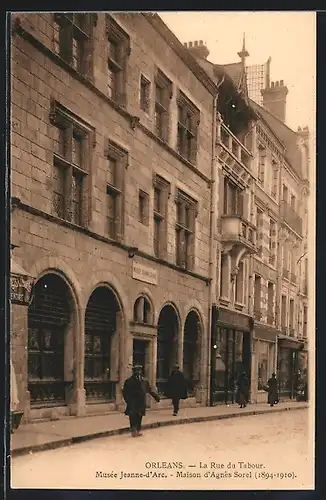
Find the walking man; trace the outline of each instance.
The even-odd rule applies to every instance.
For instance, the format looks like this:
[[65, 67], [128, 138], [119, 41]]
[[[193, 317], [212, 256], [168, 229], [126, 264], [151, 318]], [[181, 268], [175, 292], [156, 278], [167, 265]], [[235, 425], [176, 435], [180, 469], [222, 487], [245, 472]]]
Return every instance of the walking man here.
[[180, 399], [187, 399], [188, 395], [187, 388], [187, 384], [184, 375], [180, 370], [178, 365], [175, 364], [169, 377], [168, 382], [168, 396], [171, 397], [173, 406], [173, 415], [176, 417], [179, 411]]
[[249, 381], [246, 372], [243, 372], [240, 376], [237, 381], [238, 391], [238, 398], [237, 398], [240, 408], [242, 408], [246, 407], [249, 400]]
[[142, 419], [146, 412], [146, 394], [150, 394], [157, 402], [161, 401], [159, 395], [154, 391], [152, 389], [147, 379], [142, 376], [142, 365], [135, 365], [133, 368], [133, 375], [126, 380], [123, 387], [123, 396], [126, 403], [126, 407], [125, 414], [129, 416], [131, 435], [134, 437], [141, 436], [140, 432], [141, 428]]
[[274, 404], [278, 403], [278, 396], [277, 383], [276, 374], [272, 372], [272, 377], [268, 380], [267, 384], [268, 390], [268, 404], [273, 408]]

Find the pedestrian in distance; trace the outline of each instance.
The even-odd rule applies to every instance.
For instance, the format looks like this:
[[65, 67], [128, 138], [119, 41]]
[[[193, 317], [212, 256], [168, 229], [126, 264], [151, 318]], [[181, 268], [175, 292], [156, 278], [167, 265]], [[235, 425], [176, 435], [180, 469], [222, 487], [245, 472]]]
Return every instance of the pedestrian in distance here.
[[142, 365], [134, 365], [132, 376], [127, 379], [126, 380], [123, 387], [123, 397], [126, 403], [126, 407], [125, 414], [129, 416], [130, 428], [132, 437], [137, 437], [142, 435], [140, 431], [141, 429], [142, 419], [146, 412], [146, 395], [150, 394], [157, 402], [161, 401], [159, 395], [154, 391], [152, 389], [147, 379], [142, 376]]
[[168, 386], [167, 393], [168, 397], [172, 399], [173, 409], [173, 415], [176, 417], [179, 411], [180, 399], [187, 399], [188, 395], [187, 387], [187, 383], [184, 374], [180, 370], [178, 364], [175, 364], [169, 377], [168, 382]]
[[277, 404], [279, 400], [278, 395], [278, 390], [277, 386], [278, 386], [277, 382], [276, 375], [275, 373], [272, 373], [272, 377], [268, 380], [267, 384], [268, 394], [268, 404], [272, 407], [276, 404]]
[[238, 394], [237, 401], [241, 409], [247, 406], [249, 399], [249, 380], [245, 371], [239, 377], [237, 381], [238, 390]]

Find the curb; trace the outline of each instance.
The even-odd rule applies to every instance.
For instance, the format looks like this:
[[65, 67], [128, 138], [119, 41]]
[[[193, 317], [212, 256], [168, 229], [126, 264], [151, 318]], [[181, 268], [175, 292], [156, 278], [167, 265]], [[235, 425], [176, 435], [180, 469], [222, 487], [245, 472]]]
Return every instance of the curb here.
[[[222, 415], [210, 415], [198, 417], [190, 417], [180, 418], [176, 420], [169, 420], [143, 424], [141, 429], [150, 429], [168, 426], [195, 423], [208, 421], [221, 420], [233, 418], [267, 414], [307, 409], [309, 406], [296, 407], [274, 408], [274, 410], [254, 410], [241, 413], [229, 413]], [[18, 448], [11, 451], [11, 457], [23, 456], [34, 452], [45, 451], [80, 443], [99, 438], [115, 436], [128, 433], [130, 432], [129, 426], [102, 432], [68, 438], [29, 447]]]

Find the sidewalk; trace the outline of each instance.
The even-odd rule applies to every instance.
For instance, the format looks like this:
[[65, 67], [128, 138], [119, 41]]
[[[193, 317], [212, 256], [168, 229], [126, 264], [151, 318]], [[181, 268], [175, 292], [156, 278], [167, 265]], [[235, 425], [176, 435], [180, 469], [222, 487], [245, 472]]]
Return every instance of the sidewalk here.
[[[60, 420], [26, 424], [22, 424], [11, 436], [11, 456], [16, 456], [38, 451], [66, 446], [96, 438], [110, 436], [129, 432], [129, 420], [123, 413], [113, 412], [105, 415], [81, 417], [67, 417]], [[249, 404], [246, 408], [240, 409], [236, 404], [228, 406], [224, 405], [211, 407], [182, 408], [177, 417], [172, 416], [171, 410], [148, 410], [143, 420], [143, 430], [156, 427], [222, 419], [284, 411], [304, 409], [309, 407], [308, 403], [294, 402], [282, 402], [271, 409], [267, 404]]]

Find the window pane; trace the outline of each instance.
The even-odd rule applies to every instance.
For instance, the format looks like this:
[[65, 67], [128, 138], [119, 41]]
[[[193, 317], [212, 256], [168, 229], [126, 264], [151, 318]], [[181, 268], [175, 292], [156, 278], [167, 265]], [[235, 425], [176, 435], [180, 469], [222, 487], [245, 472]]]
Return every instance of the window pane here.
[[107, 179], [107, 183], [117, 187], [116, 184], [116, 176], [117, 166], [117, 162], [116, 160], [112, 158], [108, 158]]
[[65, 217], [64, 216], [64, 198], [65, 180], [65, 176], [66, 172], [64, 167], [53, 165], [53, 206], [54, 214], [61, 218]]
[[83, 40], [73, 37], [72, 44], [72, 65], [78, 72], [82, 72], [83, 68]]
[[62, 128], [57, 127], [53, 127], [53, 152], [64, 157], [66, 156], [65, 145], [65, 130]]
[[53, 36], [54, 48], [54, 52], [59, 55], [60, 53], [60, 27], [55, 21], [53, 24], [53, 31], [54, 29]]
[[80, 225], [82, 220], [82, 198], [83, 180], [83, 176], [77, 172], [73, 172], [72, 181], [72, 222], [76, 223], [76, 224]]
[[155, 256], [159, 257], [160, 253], [160, 223], [161, 221], [157, 219], [154, 219], [154, 252]]
[[76, 131], [73, 132], [72, 151], [72, 162], [80, 166], [83, 166], [83, 136]]
[[108, 235], [112, 238], [114, 238], [116, 234], [116, 209], [117, 201], [116, 196], [114, 193], [110, 193], [107, 195], [108, 205], [107, 217], [108, 223]]
[[113, 99], [115, 99], [114, 98], [116, 94], [116, 80], [117, 76], [116, 73], [113, 68], [109, 65], [108, 68], [108, 79], [107, 83], [108, 87], [108, 96]]
[[161, 209], [161, 190], [158, 188], [154, 188], [154, 210], [155, 212], [160, 213]]
[[161, 111], [161, 110], [156, 109], [155, 112], [155, 126], [156, 134], [161, 137], [163, 132], [163, 115]]
[[116, 62], [120, 61], [119, 60], [119, 47], [118, 43], [114, 40], [108, 40], [108, 46], [109, 58]]

